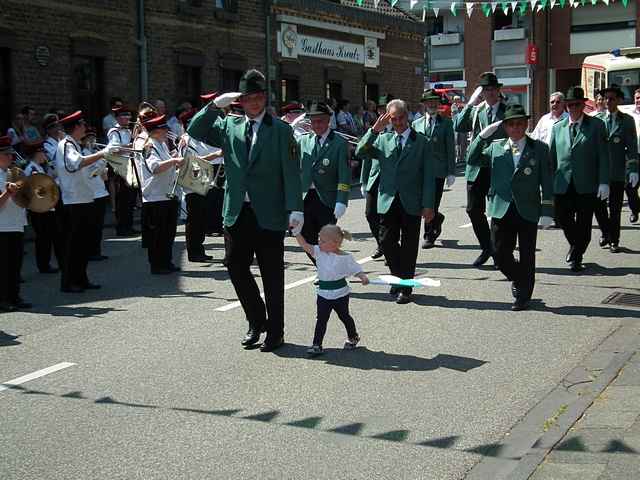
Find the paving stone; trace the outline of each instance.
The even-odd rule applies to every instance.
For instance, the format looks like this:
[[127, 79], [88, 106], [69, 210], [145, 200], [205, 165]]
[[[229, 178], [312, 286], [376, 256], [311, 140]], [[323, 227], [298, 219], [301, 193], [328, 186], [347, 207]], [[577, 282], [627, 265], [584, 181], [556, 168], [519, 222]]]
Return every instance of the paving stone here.
[[609, 409], [619, 411], [631, 411], [638, 412], [640, 409], [640, 405], [639, 401], [640, 397], [640, 386], [618, 386], [614, 384], [606, 389], [594, 403], [593, 407], [600, 406], [598, 407], [604, 406]]
[[632, 363], [628, 363], [623, 369], [620, 375], [615, 381], [613, 385], [617, 387], [618, 386], [640, 386], [640, 364]]
[[590, 451], [576, 451], [554, 450], [545, 458], [545, 463], [570, 464], [606, 464], [609, 460], [610, 454], [604, 453], [594, 453]]
[[605, 472], [596, 480], [637, 480], [640, 476], [640, 456], [618, 455], [612, 456], [611, 461], [607, 464]]
[[578, 426], [580, 429], [595, 428], [628, 429], [632, 427], [637, 418], [637, 412], [613, 410], [614, 409], [593, 405], [586, 413], [581, 420]]
[[574, 428], [567, 435], [554, 449], [558, 451], [591, 452], [599, 452], [613, 440], [622, 440], [627, 432], [625, 429], [601, 428]]
[[544, 463], [529, 480], [598, 480], [605, 470], [607, 464], [564, 464]]

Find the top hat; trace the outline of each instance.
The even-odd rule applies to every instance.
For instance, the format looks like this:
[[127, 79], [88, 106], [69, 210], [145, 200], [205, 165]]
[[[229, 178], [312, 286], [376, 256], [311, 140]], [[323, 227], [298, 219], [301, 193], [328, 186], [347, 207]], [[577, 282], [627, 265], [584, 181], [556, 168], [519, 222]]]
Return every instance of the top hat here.
[[624, 98], [624, 93], [620, 87], [616, 84], [611, 84], [610, 86], [602, 89], [597, 93], [600, 93], [604, 97], [607, 92], [611, 92], [615, 93], [618, 98]]
[[485, 72], [480, 75], [480, 79], [478, 85], [482, 87], [493, 87], [498, 88], [502, 87], [502, 83], [499, 83], [496, 75], [492, 72]]
[[247, 95], [251, 94], [264, 92], [266, 89], [265, 85], [266, 81], [264, 75], [257, 70], [253, 69], [246, 71], [240, 80], [239, 85], [239, 92], [243, 95]]
[[438, 95], [434, 89], [429, 89], [424, 91], [421, 98], [421, 102], [423, 102], [431, 100], [435, 100], [440, 101], [441, 97]]
[[505, 115], [503, 119], [503, 123], [509, 120], [519, 119], [522, 118], [529, 119], [530, 117], [526, 112], [523, 106], [518, 104], [512, 104], [507, 106], [505, 111]]
[[325, 103], [317, 103], [312, 106], [312, 107], [308, 114], [308, 116], [312, 116], [325, 115], [331, 116], [333, 112], [333, 110]]
[[3, 154], [12, 154], [16, 153], [11, 143], [11, 138], [8, 136], [1, 136], [0, 139], [0, 153]]
[[587, 101], [584, 95], [584, 91], [581, 87], [577, 86], [573, 86], [568, 89], [565, 98], [565, 102], [576, 101]]
[[166, 120], [166, 115], [160, 115], [143, 121], [142, 124], [147, 131], [151, 131], [157, 129], [169, 129]]

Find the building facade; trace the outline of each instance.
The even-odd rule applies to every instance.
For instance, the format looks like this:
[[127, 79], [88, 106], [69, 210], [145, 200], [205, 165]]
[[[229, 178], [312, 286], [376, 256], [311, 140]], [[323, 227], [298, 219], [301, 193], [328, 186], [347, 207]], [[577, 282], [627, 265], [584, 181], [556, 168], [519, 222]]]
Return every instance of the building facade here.
[[68, 0], [64, 2], [41, 0], [6, 0], [8, 7], [0, 11], [0, 129], [5, 130], [16, 113], [25, 105], [33, 106], [40, 115], [49, 111], [82, 108], [95, 125], [107, 110], [110, 97], [118, 96], [134, 106], [142, 99], [163, 98], [171, 109], [186, 99], [198, 105], [198, 97], [203, 91], [236, 91], [240, 76], [247, 68], [257, 68], [267, 74], [272, 104], [293, 100], [318, 100], [329, 96], [348, 99], [355, 104], [388, 92], [401, 97], [417, 99], [422, 87], [424, 25], [413, 18], [386, 11], [372, 11], [355, 7], [352, 2], [274, 0]]

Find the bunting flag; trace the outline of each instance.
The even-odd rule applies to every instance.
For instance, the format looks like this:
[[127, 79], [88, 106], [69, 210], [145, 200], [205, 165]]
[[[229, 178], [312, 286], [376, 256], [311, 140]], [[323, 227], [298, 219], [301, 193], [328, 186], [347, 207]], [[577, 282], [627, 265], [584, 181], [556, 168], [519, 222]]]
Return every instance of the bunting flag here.
[[491, 12], [494, 13], [495, 13], [496, 7], [497, 9], [498, 2], [491, 2]]
[[376, 8], [377, 10], [380, 0], [373, 0], [374, 2], [374, 8]]
[[561, 7], [564, 8], [566, 1], [567, 0], [558, 0]]
[[540, 5], [542, 8], [542, 9], [546, 8], [548, 1], [549, 0], [540, 0]]
[[[622, 0], [622, 2], [625, 8], [626, 8], [628, 4], [628, 0]], [[607, 3], [608, 5], [608, 2]]]
[[391, 0], [391, 7], [395, 7], [398, 2], [398, 0]]
[[550, 8], [553, 8], [555, 6], [556, 2], [556, 0], [550, 0]]
[[435, 17], [439, 17], [438, 16], [440, 9], [439, 7], [434, 7], [433, 9]]
[[526, 14], [528, 5], [527, 1], [521, 1], [519, 5], [519, 7], [518, 11], [520, 16], [524, 16]]
[[422, 21], [425, 22], [426, 20], [427, 13], [426, 9], [423, 9], [422, 16]]
[[450, 9], [453, 16], [455, 16], [457, 15], [456, 8], [456, 2], [452, 2]]
[[511, 4], [512, 12], [516, 13], [517, 4], [518, 6], [518, 1], [511, 1], [510, 4]]
[[418, 2], [418, 0], [410, 0], [410, 10], [414, 10], [413, 9]]
[[487, 17], [491, 15], [491, 5], [487, 3], [483, 3], [481, 6], [481, 8], [486, 18]]
[[545, 8], [541, 5], [538, 5], [537, 8], [536, 12], [538, 13], [544, 9]]
[[538, 1], [539, 0], [531, 0], [531, 7], [532, 11], [534, 10]]
[[470, 2], [466, 2], [466, 9], [468, 17], [471, 17], [472, 12], [474, 7], [474, 3]]
[[601, 0], [608, 6], [609, 4], [609, 0]]
[[356, 0], [356, 2], [358, 6], [362, 6], [364, 1], [365, 0]]

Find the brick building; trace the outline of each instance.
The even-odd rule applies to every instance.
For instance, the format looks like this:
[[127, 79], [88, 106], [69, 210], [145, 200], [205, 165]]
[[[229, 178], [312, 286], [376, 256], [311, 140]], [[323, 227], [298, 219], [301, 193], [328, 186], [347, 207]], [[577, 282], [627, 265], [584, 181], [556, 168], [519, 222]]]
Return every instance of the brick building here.
[[[427, 81], [451, 84], [466, 90], [467, 96], [474, 90], [476, 80], [482, 71], [494, 71], [504, 85], [503, 90], [510, 100], [523, 103], [532, 114], [535, 120], [548, 111], [548, 95], [556, 90], [565, 91], [570, 85], [579, 85], [582, 62], [587, 55], [607, 52], [614, 48], [629, 47], [640, 44], [640, 11], [635, 2], [630, 2], [626, 8], [619, 2], [612, 2], [608, 6], [600, 2], [596, 5], [586, 4], [577, 8], [556, 8], [538, 13], [520, 16], [510, 13], [506, 15], [498, 8], [493, 15], [486, 17], [478, 10], [469, 18], [460, 11], [456, 17], [448, 11], [441, 11], [439, 17], [430, 23], [428, 46]], [[527, 65], [526, 53], [528, 43], [538, 47], [538, 60], [536, 65]]]
[[[43, 0], [6, 0], [0, 15], [0, 128], [4, 129], [23, 105], [32, 105], [40, 115], [55, 107], [66, 111], [76, 107], [84, 109], [94, 124], [105, 114], [110, 96], [119, 96], [134, 105], [142, 98], [164, 98], [171, 109], [184, 100], [196, 101], [200, 92], [214, 90], [235, 90], [242, 72], [252, 66], [268, 75], [272, 101], [320, 99], [329, 94], [337, 98], [349, 98], [354, 104], [387, 92], [408, 98], [417, 98], [422, 88], [424, 23], [396, 11], [369, 11], [354, 7], [352, 2], [334, 2], [326, 0], [111, 0], [69, 0], [62, 2]], [[288, 28], [288, 45], [293, 41], [291, 32], [307, 42], [320, 42], [315, 51], [282, 51], [282, 32]]]

